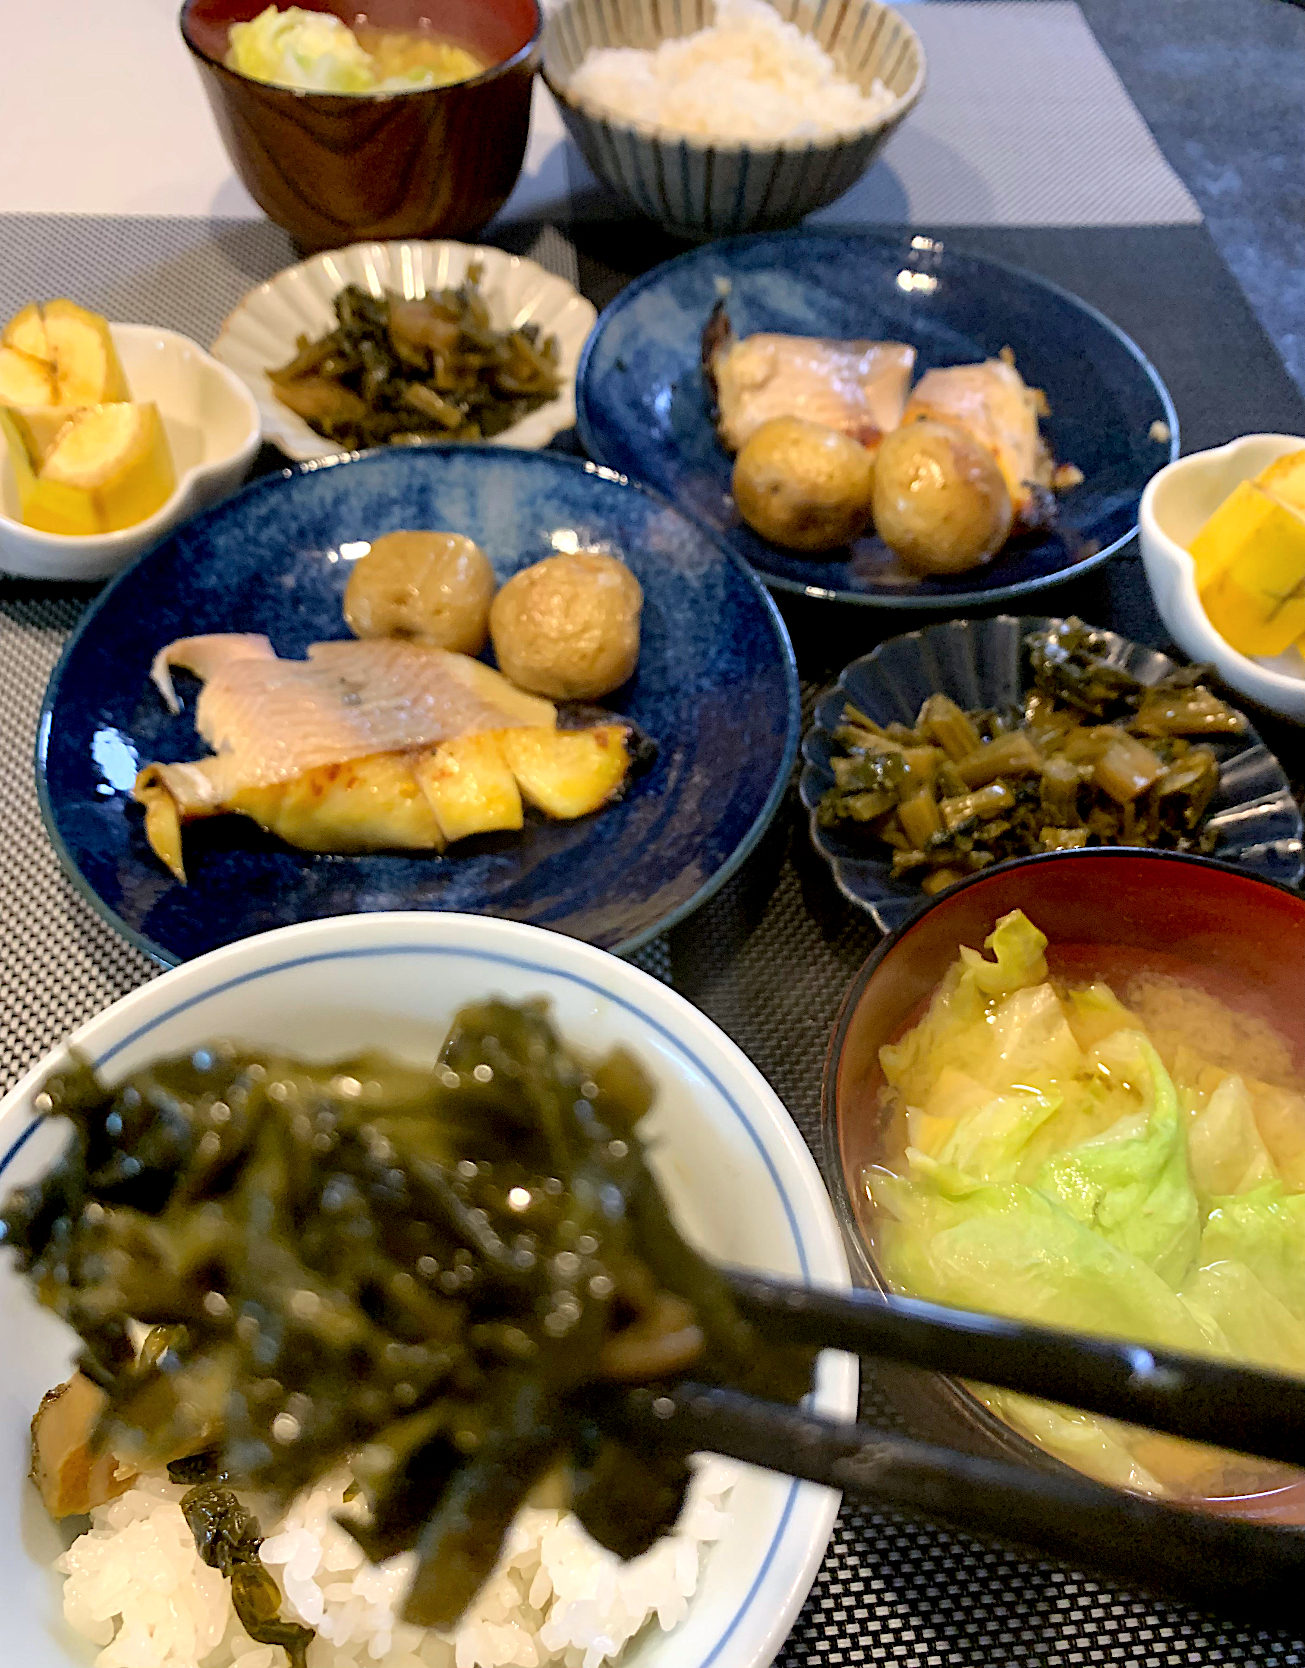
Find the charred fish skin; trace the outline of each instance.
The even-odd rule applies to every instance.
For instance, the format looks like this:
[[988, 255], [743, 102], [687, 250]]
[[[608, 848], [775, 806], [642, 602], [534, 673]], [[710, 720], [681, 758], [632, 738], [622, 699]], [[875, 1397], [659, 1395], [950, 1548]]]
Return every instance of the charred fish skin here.
[[701, 340], [701, 361], [704, 381], [708, 394], [708, 416], [719, 434], [720, 415], [719, 386], [715, 368], [717, 357], [728, 351], [737, 341], [724, 299], [720, 297], [715, 304], [704, 327]]

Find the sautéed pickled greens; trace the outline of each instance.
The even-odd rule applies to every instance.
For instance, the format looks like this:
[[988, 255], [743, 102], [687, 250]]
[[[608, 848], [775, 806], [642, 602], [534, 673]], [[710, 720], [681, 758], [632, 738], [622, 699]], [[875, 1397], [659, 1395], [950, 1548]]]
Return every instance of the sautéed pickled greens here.
[[[81, 1336], [81, 1370], [106, 1393], [97, 1439], [135, 1465], [198, 1455], [184, 1480], [258, 1489], [284, 1502], [334, 1468], [348, 1463], [368, 1510], [346, 1528], [374, 1563], [411, 1548], [419, 1554], [404, 1616], [424, 1628], [452, 1625], [489, 1575], [520, 1504], [542, 1479], [564, 1472], [572, 1510], [599, 1544], [625, 1559], [643, 1552], [676, 1521], [690, 1475], [682, 1456], [635, 1451], [608, 1422], [624, 1387], [692, 1376], [795, 1403], [810, 1389], [814, 1350], [764, 1341], [738, 1307], [722, 1273], [680, 1237], [636, 1133], [654, 1086], [627, 1050], [587, 1060], [562, 1044], [542, 1004], [486, 1001], [462, 1010], [433, 1070], [409, 1068], [375, 1054], [322, 1067], [215, 1046], [141, 1068], [110, 1090], [83, 1064], [52, 1076], [37, 1107], [71, 1126], [64, 1157], [43, 1179], [6, 1200], [2, 1235], [40, 1298]], [[257, 1539], [219, 1490], [187, 1497], [218, 1568]], [[154, 1328], [138, 1356], [133, 1332]]]
[[[1140, 978], [1120, 996], [1104, 981], [1069, 987], [1048, 976], [1045, 936], [1018, 910], [1002, 919], [987, 941], [990, 957], [964, 947], [917, 1025], [881, 1052], [892, 1159], [864, 1172], [880, 1265], [894, 1289], [944, 1303], [1231, 1358], [1305, 1375], [1305, 1092], [1288, 1076], [1285, 1047], [1255, 1016], [1235, 1016], [1207, 994], [1155, 976]], [[1213, 1496], [1273, 1487], [1287, 1476], [1215, 1451], [1009, 1393], [984, 1390], [987, 1405], [1058, 1456], [1105, 1481], [1158, 1494]], [[1242, 1070], [1231, 1069], [1218, 1018], [1224, 1033], [1245, 1038]]]

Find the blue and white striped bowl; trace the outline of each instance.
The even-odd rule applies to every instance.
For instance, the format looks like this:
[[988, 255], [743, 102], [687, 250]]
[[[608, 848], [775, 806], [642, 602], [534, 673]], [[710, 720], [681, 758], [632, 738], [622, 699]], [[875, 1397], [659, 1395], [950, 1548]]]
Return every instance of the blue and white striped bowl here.
[[870, 126], [839, 135], [765, 145], [687, 137], [641, 123], [617, 119], [594, 102], [569, 91], [570, 80], [591, 48], [613, 47], [650, 49], [708, 26], [714, 19], [714, 0], [563, 0], [546, 22], [541, 73], [559, 105], [563, 119], [594, 173], [637, 208], [675, 235], [693, 240], [792, 226], [813, 211], [835, 201], [853, 185], [924, 92], [925, 54], [918, 36], [896, 11], [876, 0], [770, 0], [778, 14], [818, 40], [844, 76], [868, 93], [877, 79], [896, 96], [893, 105]]
[[[36, 1120], [33, 1102], [46, 1078], [74, 1048], [113, 1081], [157, 1057], [188, 1051], [218, 1037], [324, 1061], [374, 1046], [417, 1064], [432, 1062], [456, 1009], [481, 996], [548, 997], [559, 1030], [570, 1042], [599, 1052], [620, 1041], [636, 1052], [659, 1086], [647, 1127], [661, 1184], [684, 1230], [717, 1259], [828, 1287], [847, 1287], [848, 1269], [837, 1223], [814, 1160], [776, 1095], [737, 1047], [687, 1001], [636, 968], [585, 944], [533, 926], [460, 914], [380, 913], [314, 921], [244, 940], [176, 968], [107, 1008], [34, 1069], [0, 1103], [0, 1191], [33, 1181], [55, 1160], [65, 1141], [63, 1128]], [[730, 1527], [709, 1551], [686, 1617], [673, 1632], [641, 1634], [623, 1660], [631, 1668], [767, 1668], [779, 1650], [820, 1566], [837, 1508], [835, 1493], [744, 1467], [732, 1495]], [[51, 1568], [63, 1545], [28, 1479], [28, 1422], [44, 1392], [69, 1374], [73, 1335], [34, 1299], [5, 1258], [0, 1281], [0, 1607], [6, 1620], [2, 1661], [30, 1668], [88, 1668], [95, 1648], [75, 1639], [62, 1622], [60, 1581]], [[855, 1418], [857, 1370], [849, 1356], [822, 1356], [815, 1406], [835, 1418]]]

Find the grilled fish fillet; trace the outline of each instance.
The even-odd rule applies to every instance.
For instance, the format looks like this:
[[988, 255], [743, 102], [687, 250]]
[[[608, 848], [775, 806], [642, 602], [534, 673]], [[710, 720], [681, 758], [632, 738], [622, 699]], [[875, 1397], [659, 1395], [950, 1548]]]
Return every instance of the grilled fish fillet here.
[[832, 427], [870, 447], [901, 422], [916, 355], [914, 348], [902, 343], [836, 340], [768, 333], [735, 338], [726, 313], [719, 306], [712, 316], [703, 339], [703, 364], [716, 395], [718, 436], [729, 451], [736, 452], [762, 423], [777, 417], [798, 417]]
[[992, 453], [1007, 484], [1016, 518], [1028, 524], [1035, 519], [1052, 480], [1053, 460], [1039, 432], [1038, 418], [1044, 401], [1038, 391], [1027, 386], [1013, 365], [1001, 358], [985, 362], [930, 370], [919, 381], [905, 406], [904, 421], [923, 416], [949, 422], [962, 428]]
[[396, 640], [341, 641], [312, 644], [304, 661], [277, 658], [254, 647], [267, 640], [234, 634], [186, 640], [162, 650], [155, 667], [186, 664], [206, 678], [196, 706], [195, 727], [217, 756], [188, 765], [160, 767], [193, 797], [215, 804], [229, 800], [238, 790], [271, 786], [325, 766], [381, 753], [426, 748], [460, 735], [519, 726], [554, 728], [557, 711], [551, 702], [521, 692], [491, 668], [462, 654]]

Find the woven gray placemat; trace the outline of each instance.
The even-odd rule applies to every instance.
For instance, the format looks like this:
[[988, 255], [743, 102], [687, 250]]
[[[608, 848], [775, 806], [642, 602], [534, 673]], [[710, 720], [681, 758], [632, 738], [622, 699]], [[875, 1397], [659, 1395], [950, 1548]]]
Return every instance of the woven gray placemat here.
[[908, 5], [903, 14], [919, 34], [926, 53], [928, 81], [924, 97], [862, 180], [814, 221], [935, 225], [1108, 226], [1199, 223], [1200, 209], [1163, 155], [1074, 0], [946, 0]]
[[0, 858], [0, 922], [3, 928], [3, 953], [0, 957], [0, 1088], [6, 1088], [78, 1024], [159, 971], [103, 923], [65, 877], [39, 817], [33, 768], [33, 745], [43, 690], [67, 636], [85, 601], [3, 581], [0, 585], [0, 781], [3, 785], [4, 852]]

